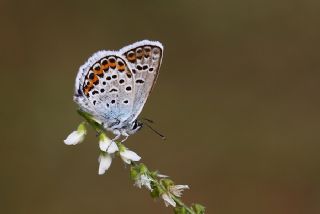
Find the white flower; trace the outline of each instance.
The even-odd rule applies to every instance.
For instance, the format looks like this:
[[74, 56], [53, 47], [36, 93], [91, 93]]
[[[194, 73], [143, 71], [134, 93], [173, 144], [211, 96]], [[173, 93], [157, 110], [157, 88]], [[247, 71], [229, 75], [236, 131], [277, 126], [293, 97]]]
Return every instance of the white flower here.
[[151, 184], [152, 179], [146, 175], [145, 174], [141, 174], [137, 179], [138, 180], [136, 180], [134, 185], [140, 188], [143, 186], [145, 186], [148, 190], [152, 191]]
[[123, 149], [120, 149], [120, 155], [123, 161], [128, 164], [131, 164], [131, 161], [138, 161], [142, 158], [134, 152], [125, 148], [121, 148]]
[[101, 135], [100, 133], [100, 139], [99, 144], [100, 150], [108, 153], [111, 154], [119, 150], [118, 147], [115, 142], [109, 139], [106, 135], [102, 133]]
[[186, 189], [189, 189], [189, 186], [187, 185], [173, 185], [175, 186], [170, 186], [169, 188], [170, 194], [171, 192], [174, 196], [178, 197], [181, 197], [182, 196], [182, 192]]
[[101, 175], [105, 173], [109, 168], [111, 164], [112, 160], [111, 154], [110, 156], [108, 153], [104, 153], [106, 154], [100, 154], [99, 159], [99, 167], [98, 174]]
[[70, 134], [69, 135], [64, 141], [65, 144], [68, 145], [75, 145], [82, 142], [84, 140], [85, 136], [87, 133], [86, 127], [85, 127], [84, 123], [81, 123], [78, 127], [76, 131], [74, 131]]
[[119, 150], [117, 144], [113, 141], [112, 140], [111, 144], [110, 144], [108, 149], [107, 150], [108, 153], [111, 154]]
[[165, 193], [164, 192], [161, 196], [164, 201], [166, 206], [168, 207], [170, 205], [174, 207], [176, 207], [176, 203], [169, 194]]
[[161, 174], [157, 174], [157, 177], [162, 178], [168, 178], [169, 176]]

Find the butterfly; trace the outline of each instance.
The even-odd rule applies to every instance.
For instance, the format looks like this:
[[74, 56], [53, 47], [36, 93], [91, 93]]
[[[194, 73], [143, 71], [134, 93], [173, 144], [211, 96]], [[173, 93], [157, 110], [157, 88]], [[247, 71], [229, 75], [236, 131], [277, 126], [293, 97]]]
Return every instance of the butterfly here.
[[142, 110], [145, 103], [157, 79], [163, 56], [163, 46], [160, 42], [156, 41], [143, 40], [124, 47], [117, 51], [108, 51], [104, 50], [96, 52], [89, 58], [85, 64], [80, 67], [76, 78], [74, 100], [79, 106], [81, 110], [90, 114], [95, 118], [100, 121], [105, 129], [112, 132], [116, 137], [112, 140], [116, 140], [123, 136], [125, 137], [122, 142], [142, 128], [143, 123], [137, 119]]

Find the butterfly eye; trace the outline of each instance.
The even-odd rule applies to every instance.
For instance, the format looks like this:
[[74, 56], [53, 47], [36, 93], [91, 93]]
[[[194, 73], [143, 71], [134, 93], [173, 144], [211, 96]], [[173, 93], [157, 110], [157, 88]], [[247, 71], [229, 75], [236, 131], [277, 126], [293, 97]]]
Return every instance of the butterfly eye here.
[[134, 131], [137, 127], [138, 126], [137, 121], [135, 121], [133, 126], [132, 128]]
[[133, 124], [132, 129], [133, 133], [141, 129], [143, 125], [142, 123], [137, 121], [136, 119]]

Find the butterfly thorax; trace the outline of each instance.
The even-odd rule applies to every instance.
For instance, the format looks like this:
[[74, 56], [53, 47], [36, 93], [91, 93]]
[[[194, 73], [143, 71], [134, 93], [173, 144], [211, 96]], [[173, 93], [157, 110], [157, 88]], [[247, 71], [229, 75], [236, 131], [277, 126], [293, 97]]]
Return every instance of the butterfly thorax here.
[[120, 123], [109, 126], [111, 125], [104, 124], [104, 128], [109, 131], [113, 132], [113, 134], [118, 135], [127, 136], [131, 135], [135, 133], [141, 129], [143, 125], [143, 123], [137, 120], [137, 119], [132, 122], [130, 122], [124, 123], [119, 121], [119, 122]]

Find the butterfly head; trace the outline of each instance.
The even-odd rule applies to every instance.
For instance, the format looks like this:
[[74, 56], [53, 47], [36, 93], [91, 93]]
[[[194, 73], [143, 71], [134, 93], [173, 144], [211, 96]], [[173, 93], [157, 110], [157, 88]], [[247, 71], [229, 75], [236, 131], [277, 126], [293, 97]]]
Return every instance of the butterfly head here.
[[143, 123], [141, 121], [135, 120], [132, 124], [129, 130], [127, 131], [129, 135], [131, 135], [135, 133], [140, 130], [143, 126]]

